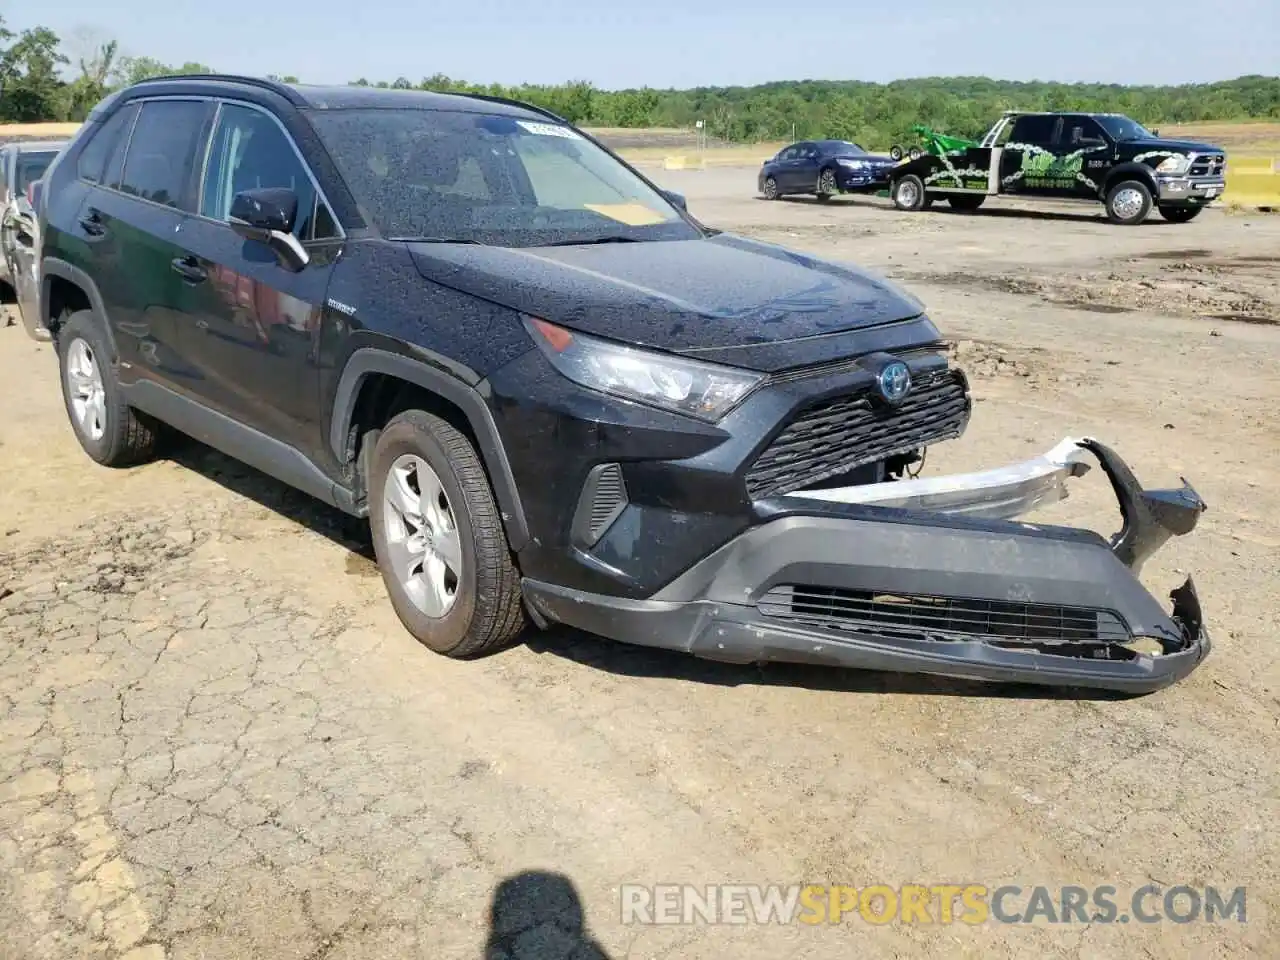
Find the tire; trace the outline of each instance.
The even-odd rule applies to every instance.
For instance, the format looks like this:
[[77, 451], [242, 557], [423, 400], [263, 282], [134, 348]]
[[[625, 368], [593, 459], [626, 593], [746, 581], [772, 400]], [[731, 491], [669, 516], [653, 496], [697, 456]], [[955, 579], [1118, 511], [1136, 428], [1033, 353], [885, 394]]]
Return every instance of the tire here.
[[895, 206], [901, 210], [914, 212], [927, 209], [931, 204], [932, 200], [929, 196], [922, 179], [914, 174], [909, 174], [893, 181], [891, 188], [891, 197]]
[[911, 160], [919, 159], [923, 154], [923, 149], [914, 146], [908, 151], [908, 155]]
[[1114, 224], [1131, 226], [1141, 224], [1148, 217], [1153, 204], [1152, 195], [1147, 185], [1137, 180], [1125, 180], [1116, 183], [1108, 189], [1105, 202], [1108, 219]]
[[839, 193], [835, 172], [833, 168], [827, 168], [820, 171], [816, 186], [816, 195], [820, 201], [827, 201]]
[[1172, 223], [1186, 223], [1196, 218], [1205, 207], [1199, 206], [1170, 206], [1166, 205], [1158, 208], [1163, 219]]
[[905, 155], [902, 146], [894, 144], [889, 151], [889, 157], [895, 161], [901, 161]]
[[[527, 625], [520, 583], [486, 473], [469, 439], [443, 419], [419, 410], [408, 410], [392, 418], [377, 436], [368, 463], [370, 523], [375, 554], [392, 606], [408, 632], [426, 647], [445, 656], [462, 659], [478, 657], [508, 646]], [[421, 494], [436, 490], [433, 506], [425, 507]]]
[[948, 197], [948, 202], [951, 208], [957, 211], [966, 212], [972, 212], [978, 210], [983, 204], [986, 198], [985, 195], [978, 194], [974, 195], [970, 194], [956, 194]]
[[765, 178], [762, 191], [765, 198], [769, 200], [778, 200], [781, 196], [776, 179], [772, 175]]
[[56, 340], [60, 382], [66, 411], [74, 433], [83, 450], [97, 463], [111, 467], [122, 467], [144, 462], [153, 456], [160, 427], [155, 420], [135, 410], [125, 402], [118, 381], [111, 351], [106, 336], [93, 312], [85, 310], [70, 314], [59, 328]]

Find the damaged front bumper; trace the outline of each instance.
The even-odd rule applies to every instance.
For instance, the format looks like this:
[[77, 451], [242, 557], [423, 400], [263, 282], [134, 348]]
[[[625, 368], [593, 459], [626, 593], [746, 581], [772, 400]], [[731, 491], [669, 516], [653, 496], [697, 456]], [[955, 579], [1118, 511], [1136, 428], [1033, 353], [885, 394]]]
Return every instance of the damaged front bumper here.
[[[1041, 457], [991, 471], [798, 493], [755, 503], [760, 522], [719, 548], [646, 600], [594, 595], [528, 579], [523, 586], [531, 610], [541, 622], [561, 622], [613, 638], [732, 662], [785, 661], [1144, 693], [1185, 678], [1207, 655], [1211, 646], [1191, 578], [1172, 593], [1169, 613], [1136, 579], [1143, 562], [1169, 538], [1192, 531], [1206, 505], [1187, 482], [1173, 490], [1144, 490], [1123, 460], [1104, 444], [1086, 439], [1064, 441]], [[1109, 541], [1090, 531], [1022, 523], [1011, 519], [1065, 496], [1067, 480], [1088, 471], [1093, 454], [1117, 493], [1123, 526]]]

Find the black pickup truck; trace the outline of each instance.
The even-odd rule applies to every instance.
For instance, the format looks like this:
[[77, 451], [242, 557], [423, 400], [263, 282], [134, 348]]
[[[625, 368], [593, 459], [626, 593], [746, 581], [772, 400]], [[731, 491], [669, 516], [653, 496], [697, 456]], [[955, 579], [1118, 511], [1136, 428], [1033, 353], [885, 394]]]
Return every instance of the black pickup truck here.
[[1006, 112], [977, 145], [955, 151], [925, 155], [896, 166], [891, 177], [890, 195], [899, 210], [925, 210], [935, 199], [944, 198], [957, 210], [977, 210], [988, 196], [1009, 195], [1102, 202], [1111, 222], [1130, 226], [1144, 222], [1154, 206], [1167, 221], [1187, 223], [1225, 190], [1225, 152], [1219, 147], [1202, 143], [1164, 139], [1127, 117], [1116, 114]]

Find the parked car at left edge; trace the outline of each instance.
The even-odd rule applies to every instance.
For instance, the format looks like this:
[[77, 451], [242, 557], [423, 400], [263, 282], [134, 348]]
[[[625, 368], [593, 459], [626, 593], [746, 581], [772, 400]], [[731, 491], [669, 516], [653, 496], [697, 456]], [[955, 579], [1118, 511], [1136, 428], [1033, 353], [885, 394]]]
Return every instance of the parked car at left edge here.
[[16, 246], [22, 242], [21, 232], [26, 224], [34, 224], [34, 212], [28, 196], [30, 186], [40, 179], [67, 141], [62, 140], [9, 142], [0, 145], [0, 280], [17, 289], [14, 273], [14, 256]]
[[858, 144], [840, 140], [821, 140], [795, 142], [763, 164], [758, 177], [758, 190], [766, 199], [775, 200], [787, 195], [808, 194], [826, 200], [841, 193], [869, 193], [888, 188], [889, 173], [897, 164], [890, 157], [871, 154]]

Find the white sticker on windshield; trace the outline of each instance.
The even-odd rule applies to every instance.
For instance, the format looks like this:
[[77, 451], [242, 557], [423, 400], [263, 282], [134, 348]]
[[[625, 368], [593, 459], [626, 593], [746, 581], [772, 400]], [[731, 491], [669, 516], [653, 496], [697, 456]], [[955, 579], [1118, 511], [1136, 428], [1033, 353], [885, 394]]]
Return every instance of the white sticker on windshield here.
[[529, 133], [545, 136], [559, 137], [567, 139], [583, 139], [580, 135], [568, 127], [556, 124], [518, 120], [518, 125]]

